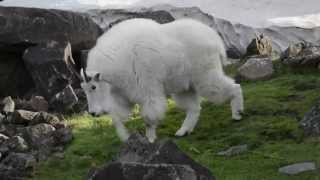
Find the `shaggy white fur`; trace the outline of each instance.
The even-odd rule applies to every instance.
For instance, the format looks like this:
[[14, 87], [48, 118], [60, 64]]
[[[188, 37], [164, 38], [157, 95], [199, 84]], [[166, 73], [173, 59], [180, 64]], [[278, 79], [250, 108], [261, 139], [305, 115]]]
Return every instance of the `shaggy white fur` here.
[[156, 139], [156, 127], [165, 114], [167, 107], [167, 96], [171, 95], [178, 106], [185, 110], [187, 114], [181, 128], [177, 131], [176, 135], [181, 136], [192, 132], [196, 125], [200, 112], [200, 96], [207, 98], [211, 102], [219, 104], [231, 99], [232, 117], [237, 120], [241, 119], [240, 113], [243, 109], [243, 98], [240, 84], [235, 84], [233, 80], [224, 74], [222, 66], [226, 61], [226, 54], [222, 40], [214, 30], [200, 22], [188, 19], [178, 20], [171, 23], [161, 25], [151, 20], [143, 19], [131, 19], [120, 23], [112, 28], [98, 39], [96, 46], [89, 51], [86, 72], [91, 79], [82, 83], [82, 88], [86, 91], [89, 107], [89, 112], [98, 115], [102, 113], [110, 113], [119, 136], [124, 141], [129, 137], [128, 133], [122, 122], [129, 117], [133, 104], [140, 104], [141, 112], [147, 126], [146, 135], [151, 143]]

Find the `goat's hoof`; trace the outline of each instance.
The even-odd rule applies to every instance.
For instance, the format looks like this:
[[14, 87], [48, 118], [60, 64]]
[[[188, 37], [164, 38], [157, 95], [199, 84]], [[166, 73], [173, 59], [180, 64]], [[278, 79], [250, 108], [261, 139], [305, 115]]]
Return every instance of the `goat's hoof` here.
[[193, 130], [188, 130], [188, 129], [181, 127], [183, 128], [181, 128], [176, 132], [175, 136], [180, 137], [186, 136], [187, 135], [191, 133], [192, 131]]
[[242, 119], [242, 116], [240, 115], [234, 115], [236, 116], [232, 116], [232, 119], [236, 121], [238, 121]]
[[148, 138], [148, 140], [150, 143], [154, 143], [156, 138]]

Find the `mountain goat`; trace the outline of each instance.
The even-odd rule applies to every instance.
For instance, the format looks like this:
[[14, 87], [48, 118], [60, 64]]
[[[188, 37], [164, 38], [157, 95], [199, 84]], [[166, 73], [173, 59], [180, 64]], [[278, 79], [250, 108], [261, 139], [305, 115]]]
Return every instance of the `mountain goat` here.
[[141, 108], [141, 114], [146, 124], [146, 135], [151, 143], [156, 139], [156, 128], [159, 122], [163, 118], [167, 108], [167, 96], [171, 96], [178, 106], [186, 111], [186, 117], [180, 129], [176, 132], [176, 136], [183, 136], [192, 132], [196, 125], [200, 114], [200, 97], [203, 97], [214, 103], [219, 104], [229, 100], [231, 101], [232, 118], [238, 120], [242, 118], [240, 114], [243, 110], [243, 99], [241, 86], [225, 75], [222, 66], [226, 61], [226, 52], [222, 41], [218, 34], [211, 28], [197, 21], [188, 19], [179, 20], [166, 24], [159, 24], [154, 21], [145, 19], [130, 19], [116, 25], [98, 39], [96, 45], [89, 51], [86, 69], [82, 70], [82, 76], [85, 80], [81, 85], [87, 96], [89, 111], [92, 115], [99, 115], [105, 113], [109, 113], [116, 128], [117, 133], [121, 140], [126, 141], [129, 135], [123, 123], [128, 117], [134, 104], [138, 104]]

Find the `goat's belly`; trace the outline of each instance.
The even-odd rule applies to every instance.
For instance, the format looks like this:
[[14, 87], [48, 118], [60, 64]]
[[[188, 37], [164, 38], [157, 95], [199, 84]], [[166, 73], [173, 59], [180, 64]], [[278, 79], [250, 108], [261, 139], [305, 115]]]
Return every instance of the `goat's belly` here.
[[165, 90], [167, 95], [169, 95], [175, 93], [183, 92], [189, 90], [191, 86], [191, 81], [188, 75], [185, 74], [177, 76], [168, 78], [165, 82], [164, 85]]

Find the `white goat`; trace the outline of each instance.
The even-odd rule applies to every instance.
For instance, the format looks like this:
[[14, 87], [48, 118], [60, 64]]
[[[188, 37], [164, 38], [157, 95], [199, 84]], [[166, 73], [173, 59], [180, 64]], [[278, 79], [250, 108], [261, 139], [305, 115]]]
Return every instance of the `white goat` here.
[[113, 123], [120, 138], [124, 141], [130, 136], [123, 123], [128, 117], [134, 104], [141, 105], [141, 114], [146, 124], [146, 135], [151, 143], [156, 139], [156, 128], [159, 122], [163, 118], [167, 108], [167, 96], [171, 95], [178, 107], [186, 110], [186, 117], [180, 129], [176, 132], [176, 136], [183, 136], [192, 132], [196, 125], [200, 114], [200, 96], [207, 98], [211, 102], [219, 104], [231, 99], [232, 118], [237, 120], [241, 119], [240, 113], [243, 109], [243, 99], [241, 87], [223, 73], [222, 63], [226, 62], [226, 55], [223, 43], [218, 34], [211, 28], [199, 22], [188, 19], [179, 20], [166, 24], [159, 24], [151, 20], [143, 19], [131, 19], [120, 23], [112, 28], [98, 39], [96, 46], [89, 51], [86, 71], [81, 73], [85, 80], [81, 85], [86, 94], [90, 113], [96, 116], [106, 112], [111, 115]]

